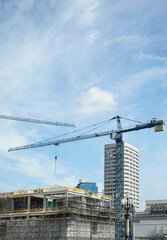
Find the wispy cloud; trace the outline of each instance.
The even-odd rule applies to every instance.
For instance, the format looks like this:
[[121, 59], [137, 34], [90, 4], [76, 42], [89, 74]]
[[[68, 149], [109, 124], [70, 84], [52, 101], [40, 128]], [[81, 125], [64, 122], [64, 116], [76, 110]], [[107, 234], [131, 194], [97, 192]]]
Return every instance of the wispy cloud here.
[[21, 127], [20, 124], [13, 122], [7, 121], [9, 120], [4, 120], [0, 119], [1, 123], [1, 135], [2, 137], [0, 139], [0, 153], [7, 154], [9, 148], [13, 146], [25, 145], [29, 143], [29, 141], [32, 141], [32, 139], [39, 139], [39, 137], [38, 130], [34, 127], [28, 130]]
[[[54, 171], [55, 167], [55, 164], [54, 159], [49, 159], [48, 157], [41, 154], [33, 154], [35, 155], [28, 154], [25, 156], [17, 154], [14, 157], [12, 154], [11, 158], [9, 157], [10, 161], [7, 162], [1, 159], [0, 160], [0, 168], [1, 172], [11, 172], [11, 176], [14, 175], [18, 176], [19, 179], [22, 179], [22, 187], [27, 187], [27, 183], [25, 182], [28, 181], [23, 179], [28, 179], [28, 180], [32, 186], [36, 187], [45, 186], [52, 186], [56, 184], [58, 185], [71, 186], [75, 186], [76, 183], [78, 178], [77, 174], [72, 174], [70, 168], [63, 166], [62, 160], [56, 164], [56, 175]], [[12, 184], [15, 184], [15, 189], [19, 188], [21, 184], [14, 179]], [[9, 188], [11, 184], [7, 185], [9, 186], [6, 185], [7, 189]]]
[[[129, 76], [128, 77], [126, 76], [123, 81], [122, 81], [117, 84], [117, 88], [120, 93], [119, 94], [120, 97], [126, 97], [131, 94], [133, 94], [148, 84], [151, 83], [153, 84], [153, 82], [158, 84], [159, 85], [163, 86], [163, 85], [164, 80], [166, 82], [165, 77], [166, 79], [167, 74], [167, 70], [166, 66], [160, 67], [162, 66], [157, 66], [159, 67], [154, 67], [146, 69], [136, 73], [132, 74]], [[165, 88], [167, 86], [165, 85], [164, 85]]]
[[[142, 1], [79, 0], [43, 0], [37, 1], [33, 0], [23, 1], [14, 0], [12, 1], [0, 1], [1, 16], [0, 27], [0, 50], [1, 54], [0, 65], [0, 104], [1, 114], [11, 115], [67, 122], [75, 122], [87, 124], [89, 120], [93, 122], [97, 121], [105, 115], [111, 116], [112, 111], [117, 110], [118, 114], [134, 119], [136, 115], [140, 113], [140, 120], [145, 119], [143, 112], [148, 112], [148, 98], [149, 102], [150, 114], [158, 114], [166, 117], [166, 89], [167, 85], [166, 50], [166, 28], [162, 23], [166, 21], [166, 1]], [[55, 149], [52, 153], [52, 147], [43, 149], [35, 149], [31, 151], [7, 153], [9, 147], [27, 144], [54, 136], [55, 132], [53, 128], [20, 125], [3, 122], [1, 126], [0, 151], [1, 180], [6, 183], [0, 185], [1, 189], [8, 191], [10, 185], [10, 189], [40, 187], [48, 185], [75, 185], [80, 177], [76, 165], [72, 171], [65, 161], [58, 161], [56, 176], [54, 172], [54, 161]], [[85, 175], [85, 180], [89, 176], [98, 182], [101, 189], [103, 188], [101, 166], [94, 175], [91, 165], [95, 165], [91, 144], [86, 145], [90, 167], [83, 168]], [[72, 147], [65, 151], [63, 147], [64, 160], [68, 159], [72, 163], [79, 158], [84, 158], [77, 148], [75, 156], [71, 154], [75, 151]], [[95, 143], [95, 148], [100, 157], [103, 153], [98, 148]], [[156, 112], [153, 112], [151, 105], [156, 106]], [[147, 146], [141, 149], [143, 156]], [[158, 159], [167, 157], [163, 155]]]
[[167, 62], [167, 57], [162, 57], [148, 54], [144, 54], [141, 50], [138, 57], [140, 60], [145, 59], [150, 60], [154, 60], [158, 61]]
[[99, 35], [99, 31], [95, 30], [93, 31], [89, 34], [87, 38], [89, 40], [87, 41], [91, 43], [98, 39]]
[[76, 5], [78, 6], [80, 10], [79, 13], [80, 22], [82, 25], [89, 26], [94, 26], [96, 18], [97, 18], [98, 14], [98, 7], [99, 5], [97, 0], [87, 0], [83, 1], [76, 1]]
[[120, 36], [116, 38], [114, 38], [110, 41], [113, 43], [122, 43], [120, 42], [125, 43], [131, 43], [135, 42], [136, 43], [140, 42], [144, 40], [148, 40], [148, 38], [145, 38], [141, 36], [137, 35], [123, 35], [125, 36]]
[[107, 91], [105, 91], [97, 87], [93, 87], [88, 90], [89, 91], [83, 92], [82, 92], [78, 99], [78, 100], [80, 107], [76, 110], [76, 114], [81, 118], [85, 118], [94, 114], [99, 113], [103, 113], [107, 111], [111, 111], [115, 108], [117, 104], [116, 102], [113, 94]]
[[[61, 108], [57, 102], [61, 102], [61, 97], [58, 93], [54, 95], [53, 88], [57, 91], [57, 86], [61, 85], [61, 79], [57, 77], [54, 79], [49, 77], [56, 74], [62, 68], [67, 77], [62, 80], [68, 84], [62, 84], [64, 88], [74, 88], [77, 83], [73, 80], [75, 73], [78, 75], [83, 66], [89, 64], [89, 57], [91, 53], [88, 54], [89, 43], [95, 41], [98, 36], [98, 31], [95, 26], [95, 21], [97, 17], [98, 7], [98, 1], [92, 0], [90, 1], [71, 1], [72, 4], [63, 2], [58, 6], [58, 1], [53, 1], [49, 2], [43, 1], [37, 6], [34, 1], [30, 1], [24, 4], [16, 1], [10, 3], [8, 7], [10, 14], [8, 20], [1, 25], [1, 34], [7, 41], [1, 41], [0, 80], [0, 86], [3, 91], [1, 95], [1, 103], [6, 101], [9, 108], [14, 111], [13, 105], [17, 106], [17, 112], [29, 111], [31, 103], [38, 103], [33, 105], [33, 109], [40, 114], [42, 109], [48, 109], [48, 100], [54, 103], [54, 107], [61, 115]], [[27, 103], [27, 107], [24, 109], [21, 103], [24, 97], [24, 103]], [[37, 7], [37, 11], [34, 16], [31, 12]], [[78, 70], [74, 72], [74, 61]], [[63, 10], [60, 15], [57, 11], [59, 8]], [[68, 28], [71, 24], [75, 28]]]

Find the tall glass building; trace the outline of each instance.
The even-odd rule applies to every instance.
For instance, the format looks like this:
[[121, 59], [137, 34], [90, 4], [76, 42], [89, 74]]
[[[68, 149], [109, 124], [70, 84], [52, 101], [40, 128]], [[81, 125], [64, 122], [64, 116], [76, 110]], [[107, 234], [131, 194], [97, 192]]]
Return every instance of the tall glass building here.
[[98, 186], [97, 188], [96, 183], [92, 182], [84, 181], [81, 180], [83, 179], [80, 179], [78, 185], [75, 187], [86, 191], [94, 192], [92, 193], [98, 193]]

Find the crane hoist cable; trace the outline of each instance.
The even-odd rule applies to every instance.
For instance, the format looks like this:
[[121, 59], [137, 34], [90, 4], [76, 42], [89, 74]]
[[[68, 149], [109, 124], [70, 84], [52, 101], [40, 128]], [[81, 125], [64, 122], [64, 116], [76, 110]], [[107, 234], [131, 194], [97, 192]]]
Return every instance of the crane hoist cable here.
[[88, 133], [93, 131], [105, 125], [110, 122], [112, 121], [110, 119], [108, 122], [104, 123], [99, 126], [92, 129], [86, 132], [85, 132], [78, 137], [80, 137], [85, 135], [88, 134]]
[[134, 120], [127, 118], [123, 117], [119, 117], [122, 119], [134, 122], [144, 124], [144, 122]]

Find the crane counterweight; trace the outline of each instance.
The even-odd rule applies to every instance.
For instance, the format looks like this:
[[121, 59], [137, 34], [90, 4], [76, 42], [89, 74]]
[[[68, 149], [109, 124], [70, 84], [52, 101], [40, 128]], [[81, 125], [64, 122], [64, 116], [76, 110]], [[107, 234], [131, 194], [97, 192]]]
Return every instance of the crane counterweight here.
[[161, 121], [156, 121], [163, 124], [157, 125], [155, 126], [154, 131], [157, 132], [164, 131], [164, 126], [165, 124], [163, 120], [159, 120]]

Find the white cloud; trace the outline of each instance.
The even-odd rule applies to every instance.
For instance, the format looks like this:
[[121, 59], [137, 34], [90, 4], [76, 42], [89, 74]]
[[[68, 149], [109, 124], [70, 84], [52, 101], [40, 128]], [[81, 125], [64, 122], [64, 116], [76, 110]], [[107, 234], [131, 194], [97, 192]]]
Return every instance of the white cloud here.
[[93, 31], [89, 34], [87, 38], [89, 40], [87, 41], [91, 43], [94, 42], [97, 38], [98, 40], [99, 35], [99, 31], [95, 30]]
[[124, 35], [126, 36], [122, 36], [115, 38], [114, 37], [111, 41], [113, 42], [111, 43], [118, 42], [123, 42], [127, 43], [132, 42], [130, 43], [135, 42], [139, 42], [144, 40], [146, 38], [141, 37], [137, 35]]
[[[16, 1], [10, 4], [15, 10], [10, 14], [8, 19], [0, 24], [0, 29], [2, 37], [0, 49], [2, 53], [0, 63], [0, 85], [1, 89], [0, 100], [0, 107], [8, 109], [15, 114], [17, 108], [17, 115], [26, 115], [33, 112], [37, 113], [31, 116], [41, 118], [41, 114], [48, 115], [48, 104], [53, 103], [53, 107], [61, 116], [62, 109], [61, 102], [64, 106], [64, 99], [57, 89], [62, 87], [60, 83], [62, 76], [56, 73], [63, 69], [62, 74], [66, 75], [63, 80], [65, 83], [63, 87], [65, 88], [70, 86], [71, 90], [78, 86], [78, 75], [82, 75], [82, 71], [84, 72], [90, 65], [89, 63], [92, 58], [92, 51], [89, 43], [95, 41], [98, 37], [99, 32], [96, 29], [95, 22], [98, 12], [98, 0], [86, 0], [82, 1], [78, 0], [58, 3], [59, 2], [51, 0], [52, 8], [49, 1], [42, 1], [36, 6], [34, 6], [34, 0], [24, 3]], [[49, 111], [49, 115], [52, 114], [53, 111]], [[34, 11], [35, 7], [37, 11]], [[60, 8], [60, 11], [56, 10]], [[32, 12], [35, 12], [34, 16]], [[73, 80], [77, 78], [77, 81]]]
[[[147, 69], [143, 68], [144, 59], [153, 60], [157, 63], [166, 63], [166, 58], [160, 56], [165, 49], [165, 40], [161, 39], [165, 36], [163, 24], [154, 26], [151, 36], [149, 27], [155, 17], [162, 20], [161, 15], [166, 11], [161, 2], [150, 4], [151, 1], [143, 1], [143, 5], [138, 1], [112, 1], [107, 4], [102, 0], [75, 0], [63, 1], [52, 0], [48, 1], [42, 0], [37, 4], [35, 0], [23, 1], [14, 0], [4, 4], [5, 10], [0, 26], [1, 40], [0, 49], [1, 53], [0, 68], [0, 102], [1, 114], [18, 115], [26, 117], [46, 119], [65, 120], [72, 114], [75, 103], [74, 99], [84, 89], [89, 89], [82, 93], [78, 99], [79, 106], [75, 113], [81, 118], [95, 114], [115, 110], [116, 106], [115, 93], [119, 95], [120, 101], [123, 96], [123, 103], [119, 109], [119, 112], [129, 113], [133, 112], [138, 99], [134, 99], [132, 107], [129, 105], [127, 93], [135, 96], [137, 91], [146, 91], [145, 86], [151, 88], [155, 80], [154, 88], [166, 81], [167, 70], [166, 66]], [[41, 128], [37, 130], [28, 128], [19, 128], [14, 124], [4, 126], [2, 122], [1, 127], [0, 152], [0, 165], [2, 172], [6, 169], [6, 174], [15, 174], [19, 176], [21, 187], [31, 184], [31, 180], [40, 187], [44, 184], [51, 185], [75, 185], [79, 177], [74, 175], [73, 171], [58, 163], [56, 176], [53, 169], [54, 160], [49, 161], [47, 157], [34, 155], [33, 149], [30, 155], [26, 152], [10, 153], [6, 152], [9, 147], [23, 145], [33, 142], [32, 139], [46, 138], [55, 131], [45, 131]], [[157, 56], [140, 53], [141, 61], [129, 63], [130, 56], [139, 53], [140, 49], [149, 52], [158, 52]], [[145, 107], [145, 98], [142, 104], [137, 106], [138, 111]], [[3, 184], [7, 190], [6, 180], [1, 177]], [[18, 188], [19, 181], [15, 181], [15, 185], [11, 179], [11, 183]], [[97, 170], [96, 175], [101, 177], [103, 173]], [[119, 85], [114, 90], [115, 79]], [[101, 88], [93, 87], [100, 84]], [[148, 15], [148, 4], [150, 10]], [[103, 38], [99, 39], [102, 34]], [[113, 94], [111, 93], [111, 85]]]
[[81, 93], [81, 94], [78, 99], [79, 103], [80, 103], [80, 107], [76, 110], [76, 114], [81, 118], [85, 118], [91, 115], [98, 113], [107, 112], [105, 111], [110, 111], [114, 110], [117, 104], [114, 98], [114, 95], [111, 93], [107, 91], [101, 90], [100, 88], [96, 87], [92, 87], [86, 92]]
[[120, 98], [121, 96], [124, 97], [128, 95], [132, 94], [145, 85], [149, 84], [151, 82], [152, 84], [156, 82], [162, 87], [166, 87], [166, 80], [167, 70], [166, 66], [162, 66], [164, 67], [154, 67], [147, 69], [145, 69], [139, 72], [135, 73], [130, 76], [126, 77], [123, 81], [119, 82], [117, 85], [118, 92], [120, 92], [119, 94]]
[[138, 57], [140, 58], [138, 59], [142, 59], [155, 60], [165, 62], [167, 61], [167, 57], [162, 57], [148, 54], [144, 54], [141, 50]]
[[69, 23], [69, 21], [71, 21], [75, 20], [75, 24], [79, 25], [81, 27], [86, 27], [90, 28], [94, 26], [95, 24], [95, 20], [97, 19], [98, 13], [98, 8], [99, 4], [97, 0], [73, 0], [71, 5], [69, 0], [69, 4], [65, 11], [63, 12], [61, 20], [65, 23]]
[[28, 144], [29, 141], [33, 139], [39, 139], [39, 137], [37, 129], [34, 127], [31, 128], [31, 130], [22, 129], [22, 127], [18, 127], [21, 125], [16, 122], [13, 122], [13, 123], [9, 121], [0, 119], [1, 125], [1, 135], [2, 137], [0, 139], [0, 152], [7, 153], [7, 152], [10, 147], [15, 147], [20, 145], [24, 145]]
[[97, 9], [99, 5], [97, 0], [86, 0], [82, 1], [76, 1], [78, 5], [80, 8], [80, 13], [79, 15], [80, 19], [80, 23], [83, 25], [89, 26], [93, 26], [98, 14], [98, 13]]
[[[12, 185], [14, 184], [14, 189], [12, 190], [18, 190], [21, 186], [21, 188], [25, 188], [26, 184], [27, 181], [32, 182], [34, 187], [43, 187], [41, 186], [49, 187], [55, 185], [55, 184], [65, 186], [75, 186], [78, 180], [78, 178], [77, 174], [72, 174], [70, 168], [64, 166], [63, 161], [61, 161], [56, 164], [57, 165], [56, 174], [55, 172], [54, 159], [51, 159], [41, 154], [34, 154], [33, 156], [30, 154], [22, 155], [14, 153], [16, 154], [12, 155], [11, 154], [11, 158], [9, 157], [8, 161], [4, 161], [3, 159], [3, 155], [1, 155], [0, 162], [0, 168], [2, 172], [10, 172], [15, 175], [20, 179], [22, 179], [21, 184], [14, 179]], [[5, 188], [7, 189], [11, 188], [11, 184], [7, 185], [6, 183]]]

